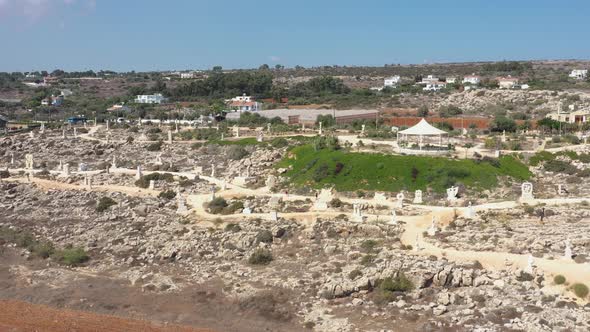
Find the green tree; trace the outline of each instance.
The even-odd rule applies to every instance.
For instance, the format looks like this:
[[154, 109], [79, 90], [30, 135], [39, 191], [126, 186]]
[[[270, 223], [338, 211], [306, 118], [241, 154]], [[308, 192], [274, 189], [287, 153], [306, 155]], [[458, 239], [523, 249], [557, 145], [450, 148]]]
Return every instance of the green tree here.
[[504, 132], [502, 131], [512, 132], [516, 131], [517, 127], [517, 126], [514, 120], [510, 119], [505, 116], [501, 115], [499, 115], [494, 119], [490, 125], [490, 127], [491, 131], [498, 132]]
[[428, 117], [429, 113], [429, 110], [427, 106], [425, 105], [424, 105], [420, 107], [417, 112], [418, 117], [424, 117], [422, 118]]

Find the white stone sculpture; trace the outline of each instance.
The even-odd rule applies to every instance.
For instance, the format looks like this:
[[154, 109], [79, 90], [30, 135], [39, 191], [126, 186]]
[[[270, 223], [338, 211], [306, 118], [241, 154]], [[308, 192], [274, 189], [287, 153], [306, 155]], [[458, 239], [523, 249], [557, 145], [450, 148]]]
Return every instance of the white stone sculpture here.
[[416, 190], [413, 202], [415, 204], [421, 204], [423, 203], [422, 192], [421, 190]]
[[533, 191], [533, 184], [529, 182], [524, 182], [521, 186], [521, 201], [523, 201], [534, 200]]
[[458, 190], [459, 188], [455, 186], [451, 186], [453, 187], [449, 188], [446, 190], [447, 194], [447, 200], [450, 202], [456, 201], [457, 199]]

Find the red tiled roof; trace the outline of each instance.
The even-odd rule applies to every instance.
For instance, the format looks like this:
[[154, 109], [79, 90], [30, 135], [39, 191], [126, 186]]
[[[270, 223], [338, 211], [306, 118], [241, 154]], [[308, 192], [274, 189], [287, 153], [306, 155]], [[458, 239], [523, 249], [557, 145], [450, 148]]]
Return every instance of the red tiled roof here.
[[230, 103], [230, 106], [233, 107], [249, 106], [253, 106], [257, 103], [256, 102], [252, 102], [238, 101], [234, 101]]

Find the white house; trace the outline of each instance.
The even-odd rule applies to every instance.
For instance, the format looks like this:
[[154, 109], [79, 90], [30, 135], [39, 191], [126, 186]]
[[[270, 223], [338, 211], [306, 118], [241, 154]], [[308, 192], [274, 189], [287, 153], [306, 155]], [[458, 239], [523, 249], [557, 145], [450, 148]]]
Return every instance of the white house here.
[[387, 78], [384, 79], [384, 87], [396, 87], [399, 82], [401, 81], [401, 77], [398, 75], [397, 75]]
[[42, 106], [60, 106], [62, 105], [64, 100], [64, 96], [62, 95], [56, 96], [52, 95], [51, 97], [48, 97], [42, 100], [41, 103]]
[[255, 100], [250, 96], [248, 96], [245, 94], [241, 95], [243, 96], [238, 96], [231, 99], [230, 101], [233, 102], [251, 102]]
[[193, 72], [182, 72], [184, 73], [180, 73], [180, 78], [183, 79], [194, 79], [195, 77], [195, 73]]
[[569, 75], [570, 78], [574, 78], [580, 80], [582, 80], [586, 78], [588, 73], [588, 70], [586, 69], [574, 69]]
[[228, 106], [233, 110], [236, 110], [240, 112], [249, 112], [258, 111], [262, 109], [262, 103], [257, 102], [250, 96], [245, 95], [235, 97], [228, 101], [227, 102]]
[[427, 83], [425, 87], [424, 86], [423, 91], [438, 91], [446, 87], [447, 83], [445, 82], [440, 82], [436, 81], [438, 82]]
[[445, 81], [446, 81], [447, 84], [452, 84], [456, 83], [457, 79], [458, 78], [454, 77], [450, 76], [452, 77], [447, 77]]
[[576, 109], [575, 105], [570, 105], [569, 110], [564, 112], [560, 110], [550, 113], [546, 116], [549, 118], [556, 121], [570, 123], [585, 123], [590, 121], [590, 109], [586, 108], [580, 109]]
[[423, 80], [418, 84], [428, 85], [426, 84], [433, 83], [438, 83], [440, 81], [439, 78], [432, 75], [428, 75], [427, 77], [421, 79]]
[[161, 94], [155, 94], [153, 95], [137, 95], [136, 100], [135, 98], [135, 103], [148, 104], [161, 104], [161, 103], [166, 101], [167, 99]]
[[481, 81], [481, 77], [476, 75], [468, 75], [463, 78], [462, 83], [464, 84], [468, 83], [466, 84], [478, 85]]
[[511, 89], [515, 87], [518, 84], [519, 80], [518, 78], [514, 78], [514, 77], [509, 76], [507, 77], [500, 77], [497, 79], [499, 87], [499, 88], [504, 89]]

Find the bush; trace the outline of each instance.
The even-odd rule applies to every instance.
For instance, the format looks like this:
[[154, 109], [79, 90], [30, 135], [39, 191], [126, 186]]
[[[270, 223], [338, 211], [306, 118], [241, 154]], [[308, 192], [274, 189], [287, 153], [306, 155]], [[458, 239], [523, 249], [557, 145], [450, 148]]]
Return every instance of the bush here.
[[151, 128], [146, 131], [147, 134], [155, 134], [160, 133], [162, 132], [160, 128]]
[[342, 202], [341, 200], [337, 198], [333, 198], [330, 202], [330, 206], [334, 208], [338, 208], [342, 206]]
[[575, 295], [580, 298], [586, 298], [589, 292], [589, 291], [588, 287], [584, 284], [579, 283], [575, 283], [571, 288]]
[[394, 278], [388, 277], [382, 280], [378, 280], [375, 294], [374, 301], [377, 305], [384, 305], [390, 302], [394, 299], [394, 292], [403, 292], [408, 291], [413, 289], [414, 287], [413, 283], [401, 272], [397, 277]]
[[109, 207], [117, 204], [118, 203], [109, 197], [102, 197], [99, 201], [97, 206], [96, 209], [97, 212], [102, 212], [106, 211]]
[[329, 176], [329, 168], [327, 164], [324, 163], [322, 164], [316, 168], [313, 174], [312, 179], [317, 183], [321, 182], [323, 179]]
[[275, 148], [281, 148], [285, 147], [289, 145], [288, 141], [284, 138], [276, 138], [271, 142], [271, 146]]
[[3, 170], [1, 171], [0, 172], [0, 179], [7, 178], [11, 177], [10, 176], [10, 175], [9, 171]]
[[176, 192], [172, 190], [168, 190], [166, 191], [160, 192], [158, 196], [160, 198], [170, 200], [174, 199], [176, 196]]
[[525, 205], [524, 208], [524, 212], [529, 215], [535, 215], [535, 210], [533, 206]]
[[242, 159], [249, 154], [243, 147], [237, 145], [233, 145], [228, 148], [227, 153], [227, 157], [232, 160], [240, 160]]
[[35, 255], [43, 259], [49, 258], [50, 256], [54, 254], [55, 250], [53, 243], [49, 242], [38, 242], [27, 248]]
[[364, 256], [363, 256], [360, 262], [361, 265], [365, 266], [369, 266], [373, 264], [376, 258], [376, 256], [368, 254]]
[[368, 253], [372, 253], [377, 245], [378, 245], [378, 242], [374, 240], [366, 240], [362, 242], [360, 246], [363, 251]]
[[241, 231], [241, 228], [238, 224], [230, 223], [226, 225], [225, 230], [225, 231], [229, 232], [233, 232], [235, 233]]
[[217, 197], [210, 202], [208, 203], [208, 207], [211, 211], [211, 213], [216, 214], [220, 214], [223, 209], [224, 208], [228, 206], [228, 205], [227, 201], [223, 198], [221, 197]]
[[354, 280], [358, 277], [362, 275], [362, 272], [360, 270], [356, 269], [350, 272], [348, 276], [350, 280]]
[[414, 286], [411, 280], [406, 277], [404, 273], [400, 273], [394, 278], [388, 277], [379, 282], [377, 287], [379, 290], [391, 292], [404, 292], [412, 290]]
[[159, 173], [155, 172], [157, 173], [153, 173], [146, 175], [142, 176], [140, 179], [135, 182], [135, 185], [141, 188], [148, 188], [151, 180], [158, 181], [164, 181], [169, 183], [174, 181], [174, 178], [172, 174], [166, 173]]
[[561, 160], [551, 160], [546, 162], [545, 161], [544, 168], [545, 170], [551, 172], [559, 173], [563, 173], [571, 175], [575, 174], [577, 172], [577, 168], [569, 163]]
[[61, 250], [55, 253], [53, 257], [55, 259], [60, 263], [69, 266], [78, 266], [83, 263], [89, 260], [90, 258], [86, 252], [81, 248], [69, 248], [67, 249]]
[[163, 143], [162, 141], [158, 141], [158, 142], [153, 143], [147, 146], [146, 149], [148, 151], [160, 151]]
[[249, 258], [248, 262], [253, 265], [268, 265], [273, 259], [271, 252], [265, 249], [260, 248], [253, 252]]
[[267, 230], [263, 230], [258, 233], [256, 237], [256, 242], [259, 243], [272, 243], [273, 241], [273, 236], [271, 232]]
[[554, 278], [554, 283], [557, 285], [561, 285], [565, 283], [566, 282], [566, 278], [562, 275], [556, 275]]

